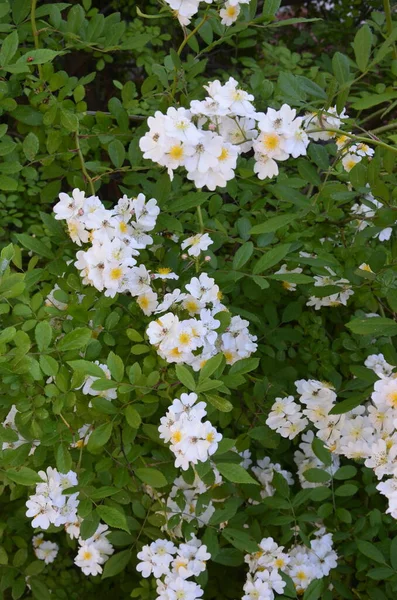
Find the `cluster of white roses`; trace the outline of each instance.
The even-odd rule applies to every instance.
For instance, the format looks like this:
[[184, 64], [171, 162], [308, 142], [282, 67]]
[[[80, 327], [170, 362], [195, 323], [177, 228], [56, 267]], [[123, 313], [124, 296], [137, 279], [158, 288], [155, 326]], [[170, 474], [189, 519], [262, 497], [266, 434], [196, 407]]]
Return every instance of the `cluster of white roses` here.
[[170, 107], [165, 115], [157, 110], [154, 117], [148, 117], [149, 131], [140, 139], [140, 147], [144, 154], [144, 158], [150, 159], [162, 166], [166, 167], [171, 178], [175, 169], [182, 166], [186, 169], [188, 179], [193, 181], [197, 188], [206, 187], [210, 190], [225, 186], [229, 180], [234, 179], [238, 156], [242, 153], [254, 150], [256, 163], [254, 169], [260, 179], [277, 175], [278, 169], [277, 161], [285, 161], [290, 155], [296, 157], [305, 154], [309, 139], [303, 128], [304, 117], [296, 117], [296, 110], [284, 104], [278, 112], [270, 107], [266, 113], [257, 113], [252, 103], [255, 97], [238, 87], [238, 82], [231, 77], [223, 86], [217, 79], [205, 86], [208, 95], [204, 101], [193, 100], [189, 109]]
[[[373, 354], [366, 359], [365, 366], [375, 372], [379, 379], [375, 382], [370, 402], [359, 406], [341, 415], [328, 414], [336, 404], [337, 395], [330, 385], [314, 380], [302, 380], [295, 382], [299, 396], [299, 405], [293, 397], [277, 398], [267, 420], [268, 426], [284, 436], [293, 439], [310, 423], [317, 429], [316, 436], [321, 439], [332, 453], [356, 460], [363, 460], [366, 467], [373, 469], [377, 479], [382, 480], [386, 475], [391, 477], [378, 484], [377, 489], [389, 499], [389, 506], [386, 512], [397, 518], [397, 378], [392, 366], [387, 362], [382, 354]], [[301, 444], [304, 455], [299, 454], [295, 456], [296, 463], [303, 468], [302, 475], [307, 468], [312, 468], [311, 459], [307, 446], [314, 439], [312, 434], [304, 439], [305, 445]], [[338, 466], [338, 461], [334, 461], [328, 471], [332, 474]], [[304, 427], [294, 425], [296, 420], [304, 422]]]
[[[360, 203], [356, 203], [351, 207], [351, 212], [355, 219], [353, 223], [359, 232], [372, 225], [370, 219], [373, 219], [376, 215], [377, 210], [383, 207], [383, 204], [375, 198], [371, 192], [370, 192], [363, 197], [364, 202]], [[380, 242], [388, 241], [392, 235], [393, 228], [389, 226], [376, 233], [373, 237], [379, 239]]]
[[40, 440], [36, 440], [30, 441], [25, 439], [19, 432], [15, 422], [16, 415], [19, 413], [15, 405], [12, 405], [7, 415], [2, 423], [2, 426], [13, 431], [17, 437], [16, 441], [2, 442], [2, 450], [12, 450], [17, 448], [24, 444], [31, 444], [31, 449], [28, 455], [32, 455], [40, 444]]
[[[269, 457], [266, 456], [262, 459], [258, 460], [255, 466], [252, 467], [252, 471], [260, 483], [262, 487], [260, 494], [262, 498], [270, 497], [274, 495], [275, 489], [272, 484], [274, 473], [276, 472], [283, 476], [288, 485], [292, 486], [294, 482], [292, 475], [289, 471], [284, 470], [279, 463], [272, 463]], [[247, 458], [245, 458], [245, 465], [247, 465]], [[253, 505], [257, 503], [252, 500]]]
[[[201, 0], [164, 0], [170, 7], [182, 26], [186, 26], [190, 24], [192, 17], [198, 12]], [[249, 4], [250, 0], [227, 0], [220, 11], [221, 23], [227, 26], [232, 25], [237, 19], [240, 13], [240, 5], [245, 4]], [[203, 0], [207, 6], [213, 3], [213, 0]]]
[[[199, 497], [215, 487], [219, 486], [223, 483], [223, 479], [215, 467], [213, 465], [213, 471], [215, 479], [213, 484], [207, 486], [196, 472], [194, 481], [190, 484], [181, 477], [176, 478], [166, 501], [166, 512], [167, 524], [166, 529], [169, 530], [169, 520], [176, 515], [180, 516], [181, 521], [190, 522], [196, 518], [199, 527], [207, 525], [215, 511], [215, 508], [212, 500], [208, 500], [208, 503], [202, 505], [201, 511], [197, 514], [197, 504]], [[177, 537], [181, 537], [182, 533], [181, 522], [178, 525], [172, 528], [172, 534]], [[182, 495], [183, 500], [179, 501]]]
[[[48, 467], [46, 472], [40, 470], [38, 474], [43, 481], [37, 484], [35, 492], [26, 503], [27, 511], [25, 515], [32, 519], [32, 527], [47, 530], [52, 523], [57, 527], [63, 525], [67, 533], [72, 539], [77, 538], [80, 547], [74, 563], [81, 568], [85, 575], [95, 575], [102, 572], [102, 566], [113, 552], [113, 548], [106, 536], [109, 532], [107, 525], [100, 524], [93, 536], [85, 540], [80, 537], [80, 529], [81, 519], [76, 515], [79, 502], [77, 493], [68, 494], [64, 491], [77, 485], [77, 475], [74, 471], [70, 471], [66, 474], [60, 473], [52, 467]], [[44, 542], [42, 534], [33, 538], [33, 544], [36, 556], [47, 563], [54, 561], [58, 551], [58, 545], [51, 542]]]
[[[176, 289], [164, 295], [160, 303], [158, 293], [151, 288], [153, 280], [179, 279], [169, 268], [160, 268], [157, 273], [150, 273], [144, 265], [135, 266], [139, 250], [154, 242], [148, 234], [155, 226], [159, 210], [155, 198], [146, 203], [143, 193], [133, 200], [124, 196], [112, 210], [105, 209], [98, 197], [85, 198], [85, 193], [75, 188], [71, 196], [61, 193], [59, 202], [54, 206], [55, 218], [66, 219], [72, 240], [80, 244], [90, 239], [92, 246], [86, 251], [78, 251], [75, 265], [81, 272], [84, 284], [90, 285], [112, 297], [119, 292], [128, 292], [137, 297], [137, 302], [145, 315], [160, 314], [172, 309], [184, 312], [191, 318], [180, 320], [177, 314], [168, 312], [149, 324], [147, 332], [151, 344], [155, 346], [160, 356], [169, 362], [190, 364], [195, 371], [200, 370], [207, 360], [219, 352], [224, 354], [229, 365], [242, 358], [246, 358], [257, 349], [255, 336], [250, 335], [247, 321], [235, 315], [224, 333], [218, 335], [217, 330], [221, 323], [215, 317], [217, 313], [227, 310], [220, 300], [222, 295], [214, 280], [205, 273], [193, 278], [185, 287], [186, 292]], [[196, 234], [183, 241], [181, 245], [188, 255], [197, 260], [201, 252], [213, 243], [208, 234]], [[116, 388], [99, 392], [91, 389], [96, 377], [89, 377], [83, 387], [83, 394], [104, 397], [109, 400], [116, 398]], [[110, 379], [110, 373], [107, 367], [96, 362], [103, 370], [106, 378]], [[78, 234], [74, 235], [75, 228]]]
[[199, 462], [206, 462], [216, 451], [218, 447], [218, 442], [222, 439], [222, 435], [213, 427], [210, 421], [201, 422], [207, 413], [205, 402], [197, 402], [198, 396], [194, 393], [182, 393], [179, 399], [174, 399], [165, 416], [160, 419], [159, 433], [161, 439], [170, 444], [170, 448], [175, 456], [175, 467], [187, 470], [191, 465], [195, 465]]
[[157, 600], [169, 600], [173, 599], [194, 600], [203, 596], [202, 586], [188, 579], [198, 576], [206, 570], [206, 563], [211, 557], [205, 545], [193, 535], [191, 540], [176, 546], [170, 541], [159, 539], [143, 547], [137, 556], [140, 561], [136, 568], [146, 579], [152, 575], [157, 579]]
[[311, 296], [307, 302], [307, 306], [312, 306], [317, 310], [323, 307], [333, 307], [342, 305], [346, 306], [348, 300], [354, 293], [350, 282], [346, 279], [337, 277], [336, 273], [331, 268], [327, 266], [323, 268], [330, 274], [322, 276], [314, 276], [315, 281], [314, 286], [320, 288], [330, 286], [339, 288], [342, 290], [323, 297]]
[[34, 552], [37, 559], [42, 560], [47, 564], [53, 563], [58, 554], [59, 548], [58, 544], [44, 539], [44, 535], [42, 533], [32, 537], [32, 543]]
[[43, 481], [36, 485], [35, 494], [32, 495], [26, 503], [27, 508], [26, 517], [33, 518], [32, 527], [37, 527], [46, 530], [52, 523], [56, 526], [65, 525], [76, 521], [77, 517], [78, 497], [78, 493], [69, 494], [65, 494], [64, 490], [71, 488], [77, 485], [77, 475], [74, 471], [70, 471], [66, 474], [59, 473], [56, 468], [48, 467], [46, 471], [39, 471], [38, 474]]
[[312, 581], [329, 575], [330, 571], [337, 566], [337, 555], [333, 548], [332, 534], [326, 532], [324, 528], [314, 532], [315, 539], [311, 540], [309, 548], [303, 545], [295, 545], [287, 552], [270, 537], [262, 539], [259, 545], [260, 550], [253, 554], [246, 555], [245, 560], [249, 567], [249, 572], [244, 588], [245, 594], [241, 600], [274, 600], [274, 592], [281, 595], [286, 584], [281, 577], [279, 571], [286, 573], [292, 580], [299, 595], [303, 594]]
[[181, 363], [188, 364], [196, 371], [200, 370], [207, 360], [220, 352], [224, 354], [227, 364], [233, 364], [240, 359], [249, 357], [257, 348], [256, 337], [249, 333], [247, 321], [238, 316], [233, 316], [224, 333], [218, 334], [217, 330], [221, 324], [216, 315], [227, 309], [220, 303], [221, 293], [213, 278], [209, 277], [205, 272], [198, 277], [193, 277], [185, 287], [188, 293], [182, 293], [180, 289], [175, 289], [172, 293], [166, 294], [162, 303], [156, 309], [157, 314], [171, 308], [175, 311], [185, 311], [191, 318], [181, 319], [173, 312], [168, 312], [150, 323], [147, 329], [147, 333], [150, 343], [155, 346], [159, 355], [170, 363]]
[[96, 195], [85, 198], [85, 193], [75, 188], [70, 196], [64, 193], [59, 193], [59, 201], [53, 208], [56, 220], [66, 220], [70, 237], [78, 246], [90, 242], [89, 250], [77, 252], [75, 266], [80, 272], [84, 284], [93, 286], [107, 296], [113, 297], [119, 292], [129, 292], [133, 296], [138, 296], [150, 286], [150, 276], [143, 264], [135, 267], [140, 250], [153, 243], [153, 238], [147, 233], [154, 229], [159, 211], [156, 200], [151, 198], [148, 202], [142, 193], [132, 200], [124, 195], [113, 209], [107, 209]]

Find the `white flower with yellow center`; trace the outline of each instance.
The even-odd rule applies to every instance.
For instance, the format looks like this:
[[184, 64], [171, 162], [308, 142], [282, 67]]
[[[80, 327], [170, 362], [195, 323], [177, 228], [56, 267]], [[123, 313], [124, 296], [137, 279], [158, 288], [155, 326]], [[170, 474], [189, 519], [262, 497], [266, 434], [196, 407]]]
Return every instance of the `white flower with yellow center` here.
[[203, 251], [207, 250], [209, 246], [213, 244], [213, 241], [207, 233], [202, 234], [197, 234], [188, 238], [181, 243], [181, 249], [184, 250], [188, 247], [187, 253], [191, 256], [197, 257]]

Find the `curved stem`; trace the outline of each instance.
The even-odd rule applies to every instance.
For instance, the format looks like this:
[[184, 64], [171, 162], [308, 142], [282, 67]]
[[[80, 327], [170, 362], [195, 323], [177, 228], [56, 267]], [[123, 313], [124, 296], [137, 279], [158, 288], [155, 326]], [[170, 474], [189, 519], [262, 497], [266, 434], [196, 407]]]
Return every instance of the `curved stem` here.
[[[37, 51], [40, 47], [39, 39], [39, 35], [36, 24], [36, 10], [37, 0], [31, 0], [31, 16], [30, 14], [31, 25], [34, 43], [35, 48]], [[40, 65], [37, 65], [40, 79], [42, 80], [43, 78], [42, 65], [38, 64]]]
[[180, 45], [179, 48], [177, 52], [178, 56], [180, 56], [182, 52], [182, 51], [190, 39], [195, 35], [208, 19], [208, 15], [206, 13], [203, 18], [200, 22], [185, 38]]
[[95, 195], [95, 189], [94, 184], [92, 179], [89, 175], [87, 171], [83, 155], [81, 150], [78, 130], [75, 134], [75, 139], [76, 147], [80, 161], [82, 171], [84, 176], [88, 183], [89, 184], [92, 195]]

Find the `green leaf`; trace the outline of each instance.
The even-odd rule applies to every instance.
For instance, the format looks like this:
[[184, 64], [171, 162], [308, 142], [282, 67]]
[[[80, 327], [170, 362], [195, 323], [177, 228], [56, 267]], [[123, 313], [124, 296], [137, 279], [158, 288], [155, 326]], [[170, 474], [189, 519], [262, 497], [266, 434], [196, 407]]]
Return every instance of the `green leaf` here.
[[357, 546], [359, 551], [365, 556], [376, 562], [381, 563], [385, 563], [385, 559], [381, 551], [377, 549], [375, 545], [368, 541], [362, 540], [357, 540]]
[[394, 570], [397, 570], [397, 537], [396, 535], [391, 542], [390, 551], [390, 558], [391, 564]]
[[312, 468], [304, 471], [303, 474], [306, 480], [310, 482], [317, 483], [324, 483], [330, 480], [331, 479], [331, 475], [325, 471], [319, 468]]
[[360, 405], [364, 400], [361, 396], [355, 396], [337, 403], [328, 413], [330, 415], [337, 415], [346, 413]]
[[18, 470], [14, 469], [10, 469], [6, 471], [7, 478], [20, 485], [29, 486], [35, 485], [36, 483], [43, 482], [41, 478], [36, 472], [31, 469], [27, 467], [22, 467]]
[[168, 483], [165, 477], [161, 471], [153, 468], [144, 467], [142, 468], [138, 468], [134, 470], [135, 474], [140, 480], [154, 488], [158, 488], [165, 487]]
[[120, 168], [123, 164], [125, 159], [126, 152], [124, 146], [121, 141], [116, 139], [111, 142], [108, 147], [108, 153], [111, 160], [113, 164], [116, 168]]
[[331, 453], [325, 446], [323, 441], [317, 438], [314, 438], [312, 444], [312, 449], [317, 458], [326, 466], [330, 466], [332, 463], [332, 457]]
[[221, 412], [229, 412], [233, 410], [233, 406], [231, 402], [225, 398], [223, 398], [217, 395], [211, 394], [205, 394], [206, 400], [215, 408]]
[[132, 553], [129, 549], [117, 553], [112, 556], [106, 561], [101, 579], [105, 579], [109, 577], [112, 577], [122, 572], [132, 560]]
[[45, 351], [51, 343], [52, 337], [52, 328], [50, 324], [46, 321], [42, 321], [37, 324], [35, 331], [35, 337], [38, 348], [40, 352]]
[[18, 187], [18, 181], [12, 177], [5, 175], [0, 175], [0, 190], [5, 191], [16, 191]]
[[265, 253], [261, 257], [255, 264], [252, 271], [255, 276], [261, 273], [275, 265], [283, 259], [288, 253], [290, 249], [290, 244], [279, 244]]
[[29, 133], [25, 138], [23, 142], [22, 147], [24, 153], [26, 157], [29, 161], [33, 161], [35, 157], [39, 150], [39, 140], [37, 136], [33, 132], [29, 132]]
[[202, 192], [192, 192], [173, 201], [167, 209], [170, 212], [177, 212], [186, 211], [201, 205], [209, 199], [210, 194]]
[[199, 383], [201, 383], [207, 379], [217, 370], [224, 360], [223, 354], [219, 353], [207, 360], [205, 364], [200, 371], [199, 379]]
[[19, 31], [15, 30], [7, 36], [3, 41], [0, 51], [0, 67], [8, 65], [11, 60], [15, 54], [17, 50], [19, 42], [18, 32]]
[[125, 515], [124, 513], [120, 511], [113, 507], [101, 505], [96, 508], [96, 511], [102, 521], [103, 520], [108, 526], [123, 530], [130, 533]]
[[349, 60], [347, 56], [339, 52], [336, 52], [333, 57], [332, 62], [333, 71], [337, 80], [341, 84], [348, 82], [350, 78], [350, 71]]
[[40, 255], [50, 259], [54, 259], [54, 254], [48, 246], [39, 240], [28, 235], [28, 234], [23, 233], [21, 234], [16, 234], [16, 237], [19, 243], [26, 248]]
[[253, 243], [248, 241], [241, 246], [237, 251], [234, 257], [233, 262], [233, 270], [240, 270], [248, 261], [251, 257], [254, 251], [254, 247]]
[[138, 429], [141, 424], [142, 420], [140, 415], [136, 409], [132, 406], [128, 405], [125, 411], [125, 414], [127, 422], [130, 426], [131, 427], [135, 429]]
[[234, 375], [238, 374], [242, 375], [252, 371], [258, 368], [259, 364], [259, 358], [255, 358], [247, 358], [239, 360], [231, 366], [230, 371], [230, 375]]
[[67, 361], [67, 364], [75, 371], [81, 371], [84, 375], [88, 376], [92, 376], [96, 377], [103, 378], [104, 372], [99, 365], [83, 359], [77, 359], [79, 360]]
[[247, 533], [243, 531], [233, 528], [228, 527], [222, 531], [222, 536], [228, 541], [235, 547], [240, 550], [244, 552], [254, 553], [258, 551], [258, 545], [252, 537]]
[[[124, 364], [121, 358], [112, 352], [110, 352], [107, 360], [107, 364], [111, 373], [112, 377], [118, 382], [122, 381], [124, 373]], [[102, 375], [103, 377], [103, 372]]]
[[372, 33], [370, 27], [365, 23], [357, 32], [354, 39], [353, 46], [356, 61], [360, 71], [364, 72], [368, 64], [371, 52], [372, 42], [373, 38]]
[[79, 124], [78, 117], [74, 113], [69, 110], [63, 109], [62, 107], [61, 112], [61, 123], [64, 128], [69, 131], [74, 132], [78, 130]]
[[358, 491], [358, 487], [352, 484], [344, 484], [335, 490], [335, 495], [340, 497], [344, 497], [353, 496]]
[[217, 463], [217, 468], [222, 476], [229, 481], [240, 484], [248, 484], [259, 485], [257, 481], [252, 478], [249, 474], [243, 467], [238, 464], [230, 463]]
[[59, 472], [66, 474], [71, 470], [72, 464], [72, 459], [70, 454], [65, 444], [60, 444], [56, 450], [56, 465]]
[[43, 64], [50, 62], [57, 56], [61, 53], [50, 49], [38, 49], [36, 50], [31, 50], [22, 55], [18, 60], [16, 64], [26, 64], [30, 66], [32, 65]]
[[44, 582], [40, 580], [35, 577], [29, 577], [29, 584], [31, 588], [34, 599], [35, 598], [38, 600], [51, 600], [52, 597], [48, 588]]
[[39, 359], [39, 364], [41, 369], [45, 375], [50, 376], [54, 376], [57, 374], [59, 367], [58, 363], [53, 357], [46, 355], [41, 355]]
[[371, 318], [360, 319], [358, 318], [351, 321], [346, 325], [354, 334], [365, 335], [371, 335], [375, 337], [384, 336], [392, 336], [397, 335], [397, 323], [391, 319], [383, 317], [369, 317]]
[[112, 432], [112, 423], [104, 423], [94, 430], [90, 437], [88, 441], [87, 448], [90, 452], [95, 451], [102, 447], [107, 443], [111, 436]]
[[321, 598], [324, 588], [324, 579], [315, 579], [310, 583], [308, 587], [305, 591], [303, 596], [303, 600], [318, 600]]
[[87, 346], [92, 336], [91, 330], [87, 328], [81, 327], [82, 328], [77, 328], [72, 331], [68, 333], [62, 338], [58, 341], [58, 349], [62, 351], [77, 350], [81, 349]]
[[177, 378], [185, 387], [194, 392], [196, 388], [195, 380], [192, 374], [188, 369], [188, 368], [178, 363], [175, 368]]
[[385, 566], [386, 567], [381, 567], [370, 569], [367, 573], [368, 577], [375, 580], [382, 581], [386, 579], [388, 579], [394, 576], [395, 575], [395, 571], [389, 567]]
[[263, 7], [263, 11], [262, 14], [266, 19], [270, 19], [274, 18], [281, 5], [281, 0], [265, 0]]
[[252, 234], [258, 234], [269, 233], [274, 232], [283, 227], [288, 225], [294, 221], [298, 218], [298, 214], [284, 214], [286, 215], [281, 215], [270, 218], [268, 220], [253, 227], [250, 232]]
[[339, 480], [351, 479], [354, 478], [357, 473], [357, 468], [352, 465], [344, 465], [337, 470], [334, 475], [334, 479]]

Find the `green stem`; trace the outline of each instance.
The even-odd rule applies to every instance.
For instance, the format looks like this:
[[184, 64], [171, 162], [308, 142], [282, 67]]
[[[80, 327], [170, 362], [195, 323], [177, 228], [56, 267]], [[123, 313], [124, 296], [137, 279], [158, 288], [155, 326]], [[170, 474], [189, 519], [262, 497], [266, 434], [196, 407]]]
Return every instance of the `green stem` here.
[[371, 145], [371, 144], [380, 146], [397, 154], [397, 148], [389, 145], [381, 141], [376, 139], [359, 136], [337, 129], [328, 128], [322, 129], [314, 129], [308, 132], [309, 133], [322, 132], [326, 131], [340, 135]]
[[[39, 39], [39, 35], [36, 24], [36, 10], [37, 0], [31, 0], [31, 25], [34, 43], [35, 48], [37, 51], [40, 47]], [[42, 80], [43, 78], [42, 65], [37, 65], [40, 79]]]
[[201, 206], [197, 206], [197, 214], [199, 222], [200, 230], [201, 233], [204, 233], [204, 225], [202, 213], [201, 208]]
[[190, 39], [195, 35], [208, 19], [208, 15], [206, 13], [203, 18], [200, 22], [185, 38], [180, 45], [179, 48], [177, 52], [178, 56], [180, 56], [182, 52], [182, 51]]
[[[393, 30], [393, 26], [392, 15], [391, 11], [390, 0], [383, 0], [383, 3], [386, 20], [386, 28], [388, 36], [392, 35]], [[393, 42], [393, 49], [394, 59], [396, 59], [397, 61], [397, 48], [395, 44]]]
[[92, 195], [95, 195], [95, 189], [94, 184], [92, 179], [89, 175], [87, 171], [83, 155], [81, 150], [78, 130], [75, 134], [75, 139], [76, 147], [80, 161], [83, 174], [85, 178], [88, 182]]
[[397, 122], [395, 122], [387, 125], [381, 126], [377, 128], [370, 131], [371, 134], [376, 134], [388, 131], [395, 129], [397, 129]]

